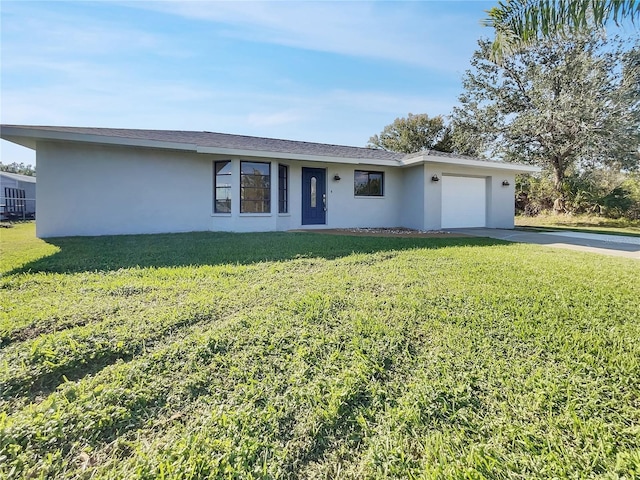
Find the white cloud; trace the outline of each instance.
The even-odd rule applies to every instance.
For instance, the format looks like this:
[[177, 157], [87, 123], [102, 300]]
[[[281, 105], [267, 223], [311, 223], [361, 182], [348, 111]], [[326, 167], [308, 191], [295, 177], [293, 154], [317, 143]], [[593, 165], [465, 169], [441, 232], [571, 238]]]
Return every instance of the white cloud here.
[[[466, 2], [473, 11], [477, 11], [477, 18], [473, 15], [431, 13], [425, 16], [426, 2], [257, 2], [162, 1], [158, 2], [124, 2], [128, 7], [154, 10], [191, 19], [226, 24], [223, 34], [229, 37], [347, 55], [395, 61], [445, 71], [458, 71], [461, 65], [465, 65], [475, 45], [476, 32], [483, 14], [483, 4], [476, 2]], [[470, 38], [472, 48], [461, 55], [458, 46], [462, 43], [467, 43]]]
[[[197, 22], [213, 22], [210, 35], [261, 42], [387, 61], [384, 68], [395, 69], [402, 63], [425, 68], [409, 69], [424, 72], [425, 80], [436, 71], [451, 73], [465, 68], [469, 57], [455, 46], [466, 41], [471, 52], [476, 42], [457, 37], [478, 24], [475, 17], [432, 15], [426, 18], [418, 2], [373, 3], [369, 2], [282, 2], [268, 3], [191, 1], [187, 2], [127, 2], [133, 20], [122, 26], [111, 18], [91, 18], [87, 8], [56, 11], [56, 3], [3, 2], [2, 33], [2, 123], [205, 130], [341, 144], [361, 145], [395, 118], [411, 113], [448, 114], [454, 102], [451, 89], [419, 92], [416, 88], [388, 87], [363, 79], [359, 87], [338, 88], [339, 82], [332, 83], [330, 73], [325, 82], [301, 85], [303, 77], [262, 71], [262, 64], [212, 62], [204, 73], [189, 70], [190, 63], [170, 61], [206, 57], [208, 52], [182, 48], [191, 41], [137, 21], [151, 10], [165, 14], [168, 25], [177, 18]], [[0, 161], [25, 161], [33, 156], [31, 151], [1, 141]], [[247, 80], [243, 86], [224, 79], [232, 75]], [[262, 75], [269, 76], [270, 85], [260, 80]], [[362, 75], [375, 75], [375, 67]]]
[[[12, 38], [25, 38], [29, 40], [20, 44], [20, 53], [25, 56], [39, 58], [44, 61], [59, 56], [81, 58], [101, 58], [108, 55], [134, 51], [144, 51], [150, 54], [179, 57], [191, 56], [189, 52], [177, 47], [171, 36], [158, 32], [153, 32], [141, 27], [132, 27], [108, 18], [102, 18], [97, 14], [89, 14], [90, 10], [77, 10], [70, 14], [67, 10], [59, 11], [56, 5], [73, 6], [74, 2], [47, 2], [45, 8], [40, 8], [36, 2], [22, 2], [8, 1], [3, 3], [2, 14], [2, 33], [3, 41]], [[85, 2], [75, 2], [81, 6]]]

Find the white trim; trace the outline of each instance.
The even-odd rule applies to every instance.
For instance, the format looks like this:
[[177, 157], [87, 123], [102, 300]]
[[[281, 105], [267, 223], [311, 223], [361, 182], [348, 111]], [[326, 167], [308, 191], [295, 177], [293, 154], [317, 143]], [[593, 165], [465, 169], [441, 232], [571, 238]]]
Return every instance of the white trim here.
[[432, 155], [423, 155], [417, 156], [401, 161], [403, 167], [413, 166], [424, 163], [435, 164], [470, 166], [486, 169], [497, 170], [505, 170], [522, 173], [538, 173], [542, 171], [541, 167], [503, 162], [484, 160], [479, 160], [468, 158], [438, 156], [434, 154]]
[[[139, 139], [81, 133], [62, 132], [16, 127], [2, 126], [2, 138], [36, 150], [37, 140], [66, 141], [84, 143], [103, 144], [121, 146], [129, 146], [154, 148], [189, 151], [196, 151], [197, 146], [195, 144], [172, 142], [164, 142], [155, 140]], [[32, 142], [20, 142], [14, 137], [21, 137], [35, 140]]]

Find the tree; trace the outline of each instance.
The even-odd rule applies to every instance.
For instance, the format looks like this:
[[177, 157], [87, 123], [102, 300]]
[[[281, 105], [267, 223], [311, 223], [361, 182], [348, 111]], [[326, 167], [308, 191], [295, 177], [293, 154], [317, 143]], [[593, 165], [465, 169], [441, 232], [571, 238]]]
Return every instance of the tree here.
[[505, 0], [487, 12], [489, 16], [482, 22], [486, 26], [494, 27], [495, 39], [492, 46], [492, 54], [494, 58], [500, 60], [522, 48], [533, 44], [541, 39], [587, 32], [604, 28], [607, 21], [612, 20], [616, 25], [628, 18], [634, 25], [640, 18], [640, 0]]
[[413, 153], [430, 149], [448, 152], [452, 152], [452, 132], [442, 116], [430, 117], [426, 114], [415, 114], [409, 113], [406, 118], [396, 118], [392, 124], [385, 126], [381, 133], [370, 138], [367, 147], [402, 153]]
[[15, 162], [10, 164], [4, 164], [0, 162], [0, 170], [5, 172], [21, 174], [31, 176], [35, 176], [36, 172], [35, 168], [33, 166]]
[[637, 39], [631, 46], [623, 41], [607, 41], [599, 35], [574, 35], [563, 39], [544, 40], [504, 59], [501, 65], [491, 60], [491, 41], [482, 40], [463, 79], [464, 93], [459, 97], [460, 105], [453, 112], [454, 142], [458, 152], [480, 156], [488, 154], [494, 158], [540, 165], [552, 173], [556, 199], [554, 209], [562, 211], [564, 202], [565, 176], [569, 168], [595, 168], [602, 166], [631, 169], [638, 166], [638, 148], [640, 144], [640, 46]]
[[[576, 170], [569, 172], [566, 178], [565, 201], [565, 212], [573, 214], [593, 214], [610, 218], [618, 218], [625, 217], [632, 220], [640, 220], [640, 176], [634, 172], [622, 172], [605, 168]], [[516, 210], [525, 215], [536, 215], [553, 208], [555, 198], [553, 184], [548, 176], [530, 175], [517, 175], [516, 180]]]

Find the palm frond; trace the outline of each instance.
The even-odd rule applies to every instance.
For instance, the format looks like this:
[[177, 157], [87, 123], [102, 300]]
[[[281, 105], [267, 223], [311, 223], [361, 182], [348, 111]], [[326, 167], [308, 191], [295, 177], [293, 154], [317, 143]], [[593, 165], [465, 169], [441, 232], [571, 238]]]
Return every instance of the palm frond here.
[[630, 20], [635, 27], [640, 19], [640, 0], [505, 0], [498, 2], [497, 6], [487, 11], [488, 17], [481, 22], [484, 26], [492, 27], [495, 31], [495, 38], [493, 48], [494, 60], [500, 62], [504, 57], [512, 54], [525, 46], [533, 44], [540, 39], [558, 35], [564, 36], [572, 33], [603, 29], [609, 19], [619, 26], [624, 20]]

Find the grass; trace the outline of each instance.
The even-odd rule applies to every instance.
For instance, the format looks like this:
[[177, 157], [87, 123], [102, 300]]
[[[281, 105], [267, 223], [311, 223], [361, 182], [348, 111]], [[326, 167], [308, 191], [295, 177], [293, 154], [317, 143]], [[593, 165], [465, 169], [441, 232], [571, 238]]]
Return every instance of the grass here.
[[0, 478], [295, 478], [635, 478], [640, 476], [640, 288], [637, 261], [485, 239], [440, 239], [353, 237], [298, 233], [236, 234], [213, 233], [35, 240], [31, 224], [0, 231], [3, 276], [0, 283]]
[[580, 231], [591, 233], [598, 233], [623, 235], [640, 236], [640, 220], [631, 220], [623, 218], [617, 219], [612, 219], [603, 217], [586, 215], [562, 215], [542, 214], [534, 217], [520, 216], [516, 216], [516, 227], [523, 227], [535, 229], [546, 229]]

